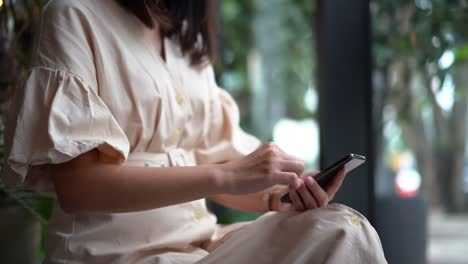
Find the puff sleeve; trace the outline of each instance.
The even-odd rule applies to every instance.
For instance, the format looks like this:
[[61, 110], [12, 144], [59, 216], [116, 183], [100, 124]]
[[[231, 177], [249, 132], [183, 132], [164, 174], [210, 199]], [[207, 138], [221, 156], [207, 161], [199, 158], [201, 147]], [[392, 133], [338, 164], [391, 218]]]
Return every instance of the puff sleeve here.
[[231, 146], [237, 158], [244, 156], [252, 152], [257, 148], [258, 148], [261, 142], [254, 136], [243, 131], [240, 126], [240, 116], [239, 109], [237, 104], [229, 93], [225, 90], [221, 88], [218, 88], [218, 95], [221, 102], [222, 109], [224, 122], [225, 135]]
[[240, 115], [238, 106], [229, 93], [225, 90], [216, 86], [215, 91], [217, 104], [220, 109], [220, 118], [215, 118], [214, 125], [211, 126], [210, 131], [212, 133], [209, 137], [212, 142], [208, 148], [197, 150], [197, 161], [202, 164], [211, 164], [229, 161], [242, 157], [254, 151], [261, 144], [260, 140], [242, 130], [240, 126]]
[[43, 14], [41, 32], [37, 46], [35, 65], [31, 70], [23, 86], [17, 92], [10, 111], [5, 134], [6, 156], [6, 180], [11, 183], [41, 192], [53, 193], [52, 184], [46, 173], [31, 170], [35, 165], [63, 163], [95, 148], [102, 153], [118, 162], [124, 162], [129, 152], [129, 140], [98, 93], [92, 46], [92, 33], [88, 27], [88, 22], [79, 7], [71, 5], [63, 5], [61, 1], [51, 1], [52, 5], [47, 6]]

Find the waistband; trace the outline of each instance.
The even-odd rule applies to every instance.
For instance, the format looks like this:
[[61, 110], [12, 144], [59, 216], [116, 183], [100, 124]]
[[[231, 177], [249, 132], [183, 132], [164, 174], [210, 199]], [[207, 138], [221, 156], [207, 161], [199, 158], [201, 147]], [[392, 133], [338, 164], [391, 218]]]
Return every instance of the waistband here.
[[127, 159], [126, 165], [129, 166], [152, 167], [165, 167], [188, 166], [193, 166], [197, 165], [195, 156], [193, 152], [182, 149], [172, 149], [165, 153], [136, 152], [130, 153]]

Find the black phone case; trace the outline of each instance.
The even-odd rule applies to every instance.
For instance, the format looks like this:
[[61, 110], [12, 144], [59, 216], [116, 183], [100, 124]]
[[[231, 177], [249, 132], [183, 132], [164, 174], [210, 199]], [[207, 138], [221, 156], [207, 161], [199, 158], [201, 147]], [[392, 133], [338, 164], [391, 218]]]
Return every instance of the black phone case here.
[[[365, 157], [363, 156], [358, 155], [354, 154], [348, 154], [348, 155], [339, 160], [333, 164], [329, 166], [313, 177], [316, 181], [322, 188], [326, 188], [327, 185], [331, 182], [334, 177], [343, 166], [354, 158], [364, 159], [365, 161]], [[280, 200], [284, 203], [292, 203], [288, 192], [288, 194], [284, 195]]]

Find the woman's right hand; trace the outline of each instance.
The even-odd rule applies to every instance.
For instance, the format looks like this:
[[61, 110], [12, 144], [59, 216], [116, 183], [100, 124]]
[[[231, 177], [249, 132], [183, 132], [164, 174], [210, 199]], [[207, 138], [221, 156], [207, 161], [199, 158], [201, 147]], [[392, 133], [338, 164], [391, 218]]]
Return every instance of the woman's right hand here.
[[302, 173], [304, 169], [304, 161], [287, 154], [274, 144], [270, 142], [263, 145], [250, 154], [240, 159], [220, 164], [221, 171], [219, 179], [223, 190], [227, 193], [232, 194], [246, 194], [261, 191], [275, 185], [288, 185], [292, 188], [297, 189], [300, 185], [301, 181], [299, 177]]

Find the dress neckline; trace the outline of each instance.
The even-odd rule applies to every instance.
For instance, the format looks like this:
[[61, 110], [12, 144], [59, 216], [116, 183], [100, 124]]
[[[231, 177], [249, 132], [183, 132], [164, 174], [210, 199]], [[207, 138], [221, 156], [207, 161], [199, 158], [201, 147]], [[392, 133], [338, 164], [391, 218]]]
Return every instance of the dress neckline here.
[[160, 62], [168, 69], [168, 64], [170, 60], [169, 55], [168, 49], [169, 49], [168, 45], [167, 37], [161, 34], [157, 25], [152, 29], [146, 27], [146, 26], [142, 29], [144, 45], [151, 55]]

